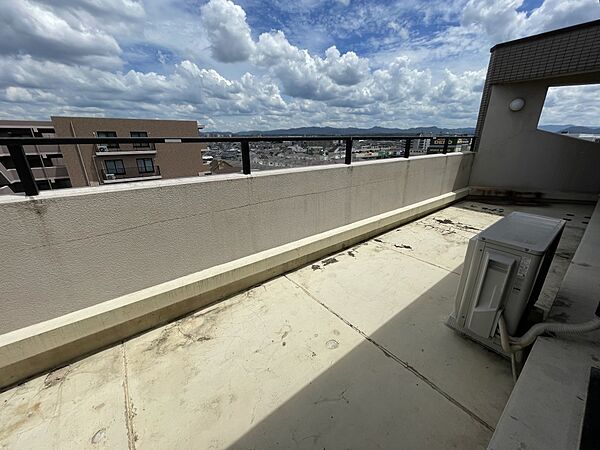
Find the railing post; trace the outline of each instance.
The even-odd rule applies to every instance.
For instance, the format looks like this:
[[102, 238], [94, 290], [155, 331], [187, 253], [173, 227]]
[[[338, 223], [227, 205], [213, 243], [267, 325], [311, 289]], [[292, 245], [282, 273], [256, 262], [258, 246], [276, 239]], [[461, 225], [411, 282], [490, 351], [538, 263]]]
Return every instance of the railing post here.
[[449, 138], [447, 137], [445, 137], [444, 140], [444, 144], [442, 153], [445, 154], [447, 154], [449, 142]]
[[405, 145], [404, 158], [409, 158], [410, 154], [410, 149], [412, 141], [412, 139], [411, 138], [407, 138], [405, 142]]
[[247, 140], [243, 140], [239, 142], [241, 143], [242, 166], [242, 170], [243, 174], [247, 175], [251, 174], [250, 155], [250, 150], [249, 141]]
[[470, 147], [470, 151], [473, 152], [475, 151], [475, 146], [476, 136], [473, 136], [471, 139]]
[[39, 189], [35, 180], [24, 150], [23, 146], [18, 144], [7, 145], [11, 157], [24, 190], [25, 194], [29, 196], [34, 196], [39, 194]]
[[345, 164], [347, 165], [351, 165], [352, 161], [352, 147], [353, 143], [351, 137], [350, 139], [346, 139], [345, 144], [346, 142], [345, 160]]

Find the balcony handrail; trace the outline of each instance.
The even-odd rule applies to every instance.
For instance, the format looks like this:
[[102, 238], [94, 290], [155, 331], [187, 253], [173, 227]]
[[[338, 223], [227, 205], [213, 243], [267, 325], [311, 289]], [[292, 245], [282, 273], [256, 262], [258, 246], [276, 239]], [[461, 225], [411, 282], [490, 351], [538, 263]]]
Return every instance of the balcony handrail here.
[[161, 176], [160, 169], [158, 165], [153, 165], [153, 170], [149, 171], [140, 171], [139, 166], [135, 165], [128, 165], [126, 166], [122, 166], [123, 174], [116, 171], [112, 172], [106, 169], [101, 169], [100, 171], [104, 180], [111, 179], [106, 176], [113, 176], [118, 179], [127, 178], [139, 178], [157, 176]]
[[[129, 152], [133, 150], [126, 148], [124, 149], [120, 147], [110, 147], [107, 145], [116, 144], [113, 142], [109, 142], [103, 141], [94, 145], [96, 153], [103, 153], [98, 149], [103, 146], [107, 146], [106, 152], [114, 152], [125, 151]], [[134, 151], [156, 151], [155, 143], [145, 142], [136, 142], [131, 144]], [[80, 141], [76, 143], [81, 144]], [[123, 143], [117, 143], [119, 145]], [[129, 144], [128, 142], [123, 144]]]
[[404, 158], [409, 158], [412, 140], [418, 139], [431, 140], [444, 139], [442, 153], [446, 155], [451, 139], [467, 139], [471, 151], [473, 151], [477, 136], [466, 134], [447, 135], [421, 134], [412, 135], [348, 135], [268, 136], [188, 137], [184, 136], [174, 137], [86, 137], [0, 137], [0, 145], [6, 145], [13, 160], [26, 195], [30, 196], [38, 195], [39, 191], [24, 151], [23, 145], [47, 145], [106, 144], [149, 143], [153, 144], [170, 143], [206, 143], [229, 142], [241, 143], [242, 173], [246, 175], [251, 174], [250, 153], [250, 142], [280, 142], [293, 141], [297, 142], [320, 141], [345, 141], [345, 164], [350, 165], [352, 161], [352, 153], [353, 141], [365, 140], [386, 141], [405, 141]]

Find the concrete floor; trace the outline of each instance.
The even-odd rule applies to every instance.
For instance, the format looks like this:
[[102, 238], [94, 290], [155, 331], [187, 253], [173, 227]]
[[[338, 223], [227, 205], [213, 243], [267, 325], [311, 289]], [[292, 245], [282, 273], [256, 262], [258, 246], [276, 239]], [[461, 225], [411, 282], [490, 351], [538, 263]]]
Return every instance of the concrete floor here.
[[577, 205], [526, 207], [497, 206], [465, 201], [404, 226], [348, 250], [268, 282], [194, 314], [4, 392], [0, 394], [0, 448], [136, 448], [140, 449], [167, 448], [354, 448], [462, 449], [485, 448], [512, 390], [509, 362], [452, 332], [443, 324], [452, 309], [468, 239], [513, 209], [570, 219], [539, 304], [549, 306], [585, 227], [585, 223], [593, 207]]

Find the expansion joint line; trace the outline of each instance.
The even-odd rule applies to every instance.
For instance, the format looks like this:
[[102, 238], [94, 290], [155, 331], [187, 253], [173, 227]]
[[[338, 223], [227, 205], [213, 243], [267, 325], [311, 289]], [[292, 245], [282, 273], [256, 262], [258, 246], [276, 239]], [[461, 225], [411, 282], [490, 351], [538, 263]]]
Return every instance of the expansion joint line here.
[[376, 341], [356, 326], [347, 320], [318, 299], [303, 286], [299, 284], [285, 275], [285, 278], [301, 289], [311, 298], [325, 309], [358, 333], [366, 340], [383, 352], [385, 356], [392, 359], [407, 370], [411, 372], [435, 391], [468, 415], [473, 419], [491, 432], [494, 432], [494, 427], [489, 424], [479, 416], [443, 390], [432, 381], [408, 363], [400, 358], [382, 344]]
[[123, 366], [123, 379], [124, 401], [125, 408], [124, 408], [126, 428], [127, 428], [128, 446], [128, 450], [135, 450], [137, 437], [134, 431], [133, 424], [133, 419], [135, 414], [129, 391], [128, 368], [127, 358], [124, 343], [121, 343]]

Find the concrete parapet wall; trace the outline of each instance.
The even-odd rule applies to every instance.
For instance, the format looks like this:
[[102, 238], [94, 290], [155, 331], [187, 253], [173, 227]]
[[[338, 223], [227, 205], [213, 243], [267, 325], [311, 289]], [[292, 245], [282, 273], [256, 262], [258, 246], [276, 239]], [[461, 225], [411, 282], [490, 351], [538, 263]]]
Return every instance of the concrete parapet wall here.
[[46, 370], [65, 364], [72, 360], [169, 321], [240, 291], [350, 246], [444, 207], [468, 194], [469, 188], [463, 188], [397, 209], [241, 258], [85, 308], [39, 323], [0, 335], [0, 389]]
[[222, 177], [151, 181], [140, 183], [45, 192], [38, 197], [4, 196], [0, 200], [0, 245], [4, 261], [0, 292], [2, 307], [0, 318], [0, 334], [54, 318], [215, 266], [463, 188], [467, 185], [473, 155], [458, 153], [360, 163], [349, 166], [328, 166], [257, 173], [250, 176], [230, 175]]

